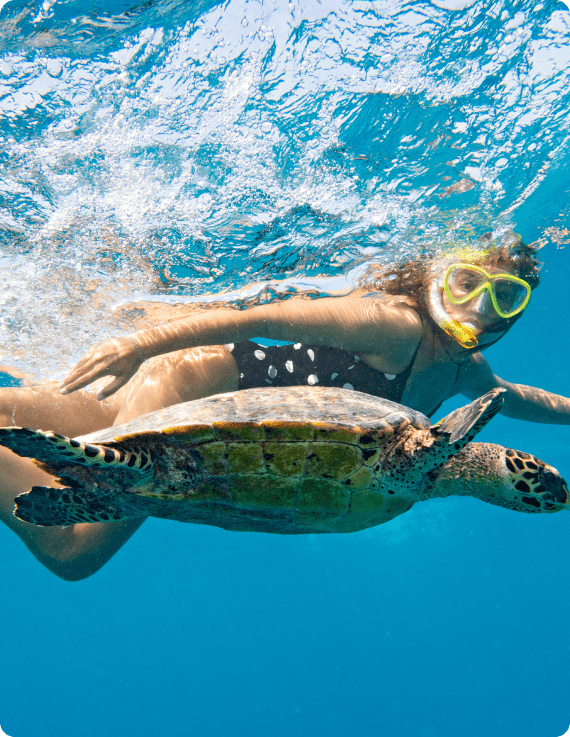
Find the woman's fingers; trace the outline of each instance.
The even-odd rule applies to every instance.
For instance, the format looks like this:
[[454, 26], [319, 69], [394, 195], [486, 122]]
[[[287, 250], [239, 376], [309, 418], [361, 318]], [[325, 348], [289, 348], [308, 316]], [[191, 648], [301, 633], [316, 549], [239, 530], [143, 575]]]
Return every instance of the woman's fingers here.
[[101, 401], [107, 398], [113, 394], [128, 382], [131, 376], [118, 376], [116, 378], [103, 388], [100, 391], [97, 396], [97, 400]]
[[131, 377], [137, 372], [140, 363], [126, 367], [121, 368], [112, 366], [99, 370], [94, 369], [86, 374], [80, 375], [74, 380], [70, 380], [71, 375], [65, 380], [60, 389], [60, 393], [66, 395], [84, 387], [105, 376], [112, 375], [116, 378], [100, 391], [97, 397], [100, 401], [108, 397], [128, 382]]
[[84, 359], [77, 364], [64, 380], [60, 389], [61, 393], [66, 394], [81, 388], [97, 378], [101, 378], [106, 375], [113, 372], [107, 370], [110, 368], [109, 363], [100, 360]]
[[79, 362], [65, 378], [60, 389], [61, 393], [66, 394], [75, 390], [81, 388], [95, 379], [100, 378], [113, 372], [109, 371], [111, 362], [98, 359], [90, 358], [88, 354], [86, 357]]
[[109, 374], [111, 372], [94, 370], [86, 373], [75, 371], [64, 380], [60, 388], [60, 393], [64, 395], [71, 393], [86, 386], [96, 380]]
[[76, 365], [64, 380], [60, 389], [61, 394], [67, 394], [82, 388], [96, 380], [108, 375], [112, 375], [118, 378], [124, 376], [122, 383], [126, 382], [136, 371], [141, 362], [136, 355], [136, 348], [132, 341], [121, 339], [113, 339], [91, 349]]

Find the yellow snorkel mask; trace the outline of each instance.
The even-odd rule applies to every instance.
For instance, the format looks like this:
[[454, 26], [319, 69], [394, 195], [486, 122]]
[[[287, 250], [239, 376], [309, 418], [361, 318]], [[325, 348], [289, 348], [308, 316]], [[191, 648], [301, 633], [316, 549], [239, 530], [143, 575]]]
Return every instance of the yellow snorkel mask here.
[[488, 299], [499, 317], [507, 320], [522, 312], [528, 304], [531, 294], [531, 287], [525, 280], [507, 273], [492, 274], [481, 267], [470, 263], [457, 262], [450, 265], [432, 281], [429, 288], [428, 301], [431, 316], [442, 330], [456, 340], [462, 347], [470, 349], [478, 346], [477, 329], [472, 323], [460, 321], [449, 314], [443, 302], [444, 293], [450, 305], [462, 306], [469, 303], [472, 311], [481, 313], [488, 310]]

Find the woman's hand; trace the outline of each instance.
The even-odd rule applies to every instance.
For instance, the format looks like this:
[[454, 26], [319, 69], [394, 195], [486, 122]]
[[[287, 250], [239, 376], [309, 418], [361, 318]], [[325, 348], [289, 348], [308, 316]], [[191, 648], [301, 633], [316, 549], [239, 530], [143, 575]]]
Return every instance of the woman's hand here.
[[96, 398], [100, 401], [107, 398], [127, 383], [136, 372], [145, 359], [140, 346], [135, 337], [131, 338], [118, 338], [109, 340], [89, 350], [64, 380], [60, 390], [63, 395], [76, 391], [105, 376], [111, 375], [116, 378], [100, 391]]

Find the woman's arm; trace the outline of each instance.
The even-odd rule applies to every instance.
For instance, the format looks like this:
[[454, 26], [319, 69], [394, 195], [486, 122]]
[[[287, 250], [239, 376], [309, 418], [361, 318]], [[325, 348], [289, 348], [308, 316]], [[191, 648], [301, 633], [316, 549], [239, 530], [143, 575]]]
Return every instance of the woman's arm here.
[[500, 387], [506, 389], [502, 413], [509, 417], [537, 423], [570, 425], [570, 399], [541, 389], [529, 386], [507, 382], [493, 374], [490, 366], [480, 353], [474, 355], [461, 368], [453, 393], [460, 393], [471, 399], [475, 399], [493, 388]]
[[90, 350], [67, 377], [62, 387], [62, 394], [74, 391], [106, 375], [117, 377], [98, 395], [100, 399], [107, 397], [127, 382], [143, 361], [153, 356], [192, 347], [232, 343], [256, 337], [330, 346], [356, 352], [371, 353], [384, 359], [380, 370], [393, 374], [401, 373], [410, 362], [421, 338], [422, 325], [418, 314], [404, 302], [350, 297], [311, 300], [295, 299], [254, 307], [246, 310], [218, 309], [166, 323], [158, 327], [141, 330], [126, 338], [114, 339]]
[[344, 297], [313, 300], [294, 299], [250, 308], [245, 310], [219, 309], [171, 322], [135, 333], [132, 337], [136, 340], [145, 358], [164, 353], [202, 345], [217, 345], [261, 336], [271, 339], [332, 346], [352, 351], [378, 352], [383, 350], [391, 354], [398, 351], [406, 331], [417, 338], [417, 327], [421, 325], [415, 312], [402, 303], [385, 303], [379, 300]]

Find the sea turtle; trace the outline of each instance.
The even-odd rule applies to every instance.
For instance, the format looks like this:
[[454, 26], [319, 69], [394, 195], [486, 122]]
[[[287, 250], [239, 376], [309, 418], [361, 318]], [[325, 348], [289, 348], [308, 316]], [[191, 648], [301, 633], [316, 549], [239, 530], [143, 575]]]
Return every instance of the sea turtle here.
[[451, 495], [470, 495], [498, 505], [525, 512], [555, 512], [568, 505], [568, 487], [556, 470], [532, 456], [496, 445], [468, 442], [502, 406], [502, 389], [496, 389], [433, 425], [423, 414], [395, 403], [352, 390], [307, 387], [261, 388], [218, 395], [166, 408], [73, 440], [53, 433], [17, 428], [0, 428], [0, 443], [22, 456], [34, 458], [39, 466], [53, 475], [65, 488], [35, 487], [16, 498], [15, 515], [21, 520], [44, 526], [117, 520], [147, 516], [214, 525], [231, 530], [283, 533], [349, 532], [381, 524], [410, 509], [416, 501]]

